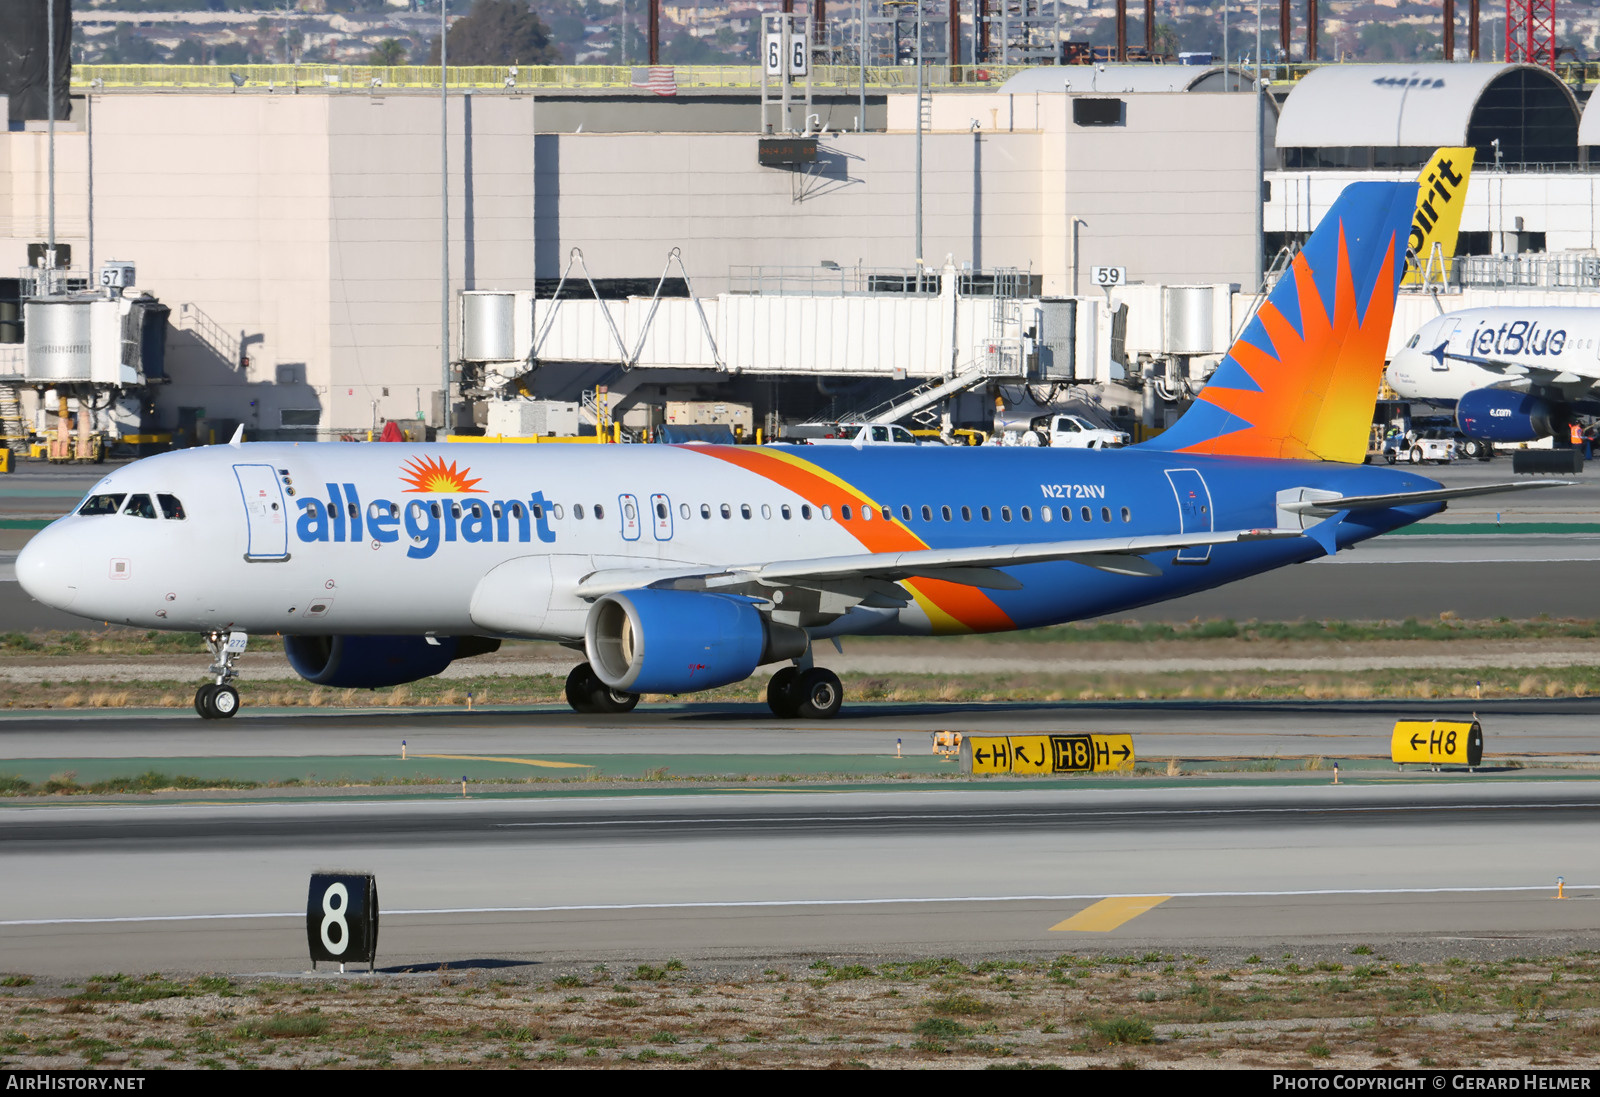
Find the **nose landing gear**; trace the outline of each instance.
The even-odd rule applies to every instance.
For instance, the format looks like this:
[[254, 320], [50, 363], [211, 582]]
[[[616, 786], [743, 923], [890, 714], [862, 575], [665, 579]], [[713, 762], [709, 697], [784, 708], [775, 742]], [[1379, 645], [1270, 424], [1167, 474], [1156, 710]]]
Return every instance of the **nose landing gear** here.
[[198, 715], [205, 719], [231, 718], [240, 708], [239, 692], [231, 683], [238, 676], [233, 663], [245, 649], [247, 638], [244, 632], [211, 630], [205, 638], [214, 659], [207, 673], [215, 676], [215, 681], [203, 684], [196, 692], [194, 706]]

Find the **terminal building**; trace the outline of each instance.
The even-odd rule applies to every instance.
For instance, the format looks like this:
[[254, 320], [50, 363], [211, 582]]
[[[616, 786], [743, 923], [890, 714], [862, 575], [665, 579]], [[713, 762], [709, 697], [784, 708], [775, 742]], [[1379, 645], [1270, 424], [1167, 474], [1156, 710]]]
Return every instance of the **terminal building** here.
[[[0, 346], [0, 388], [9, 381], [34, 426], [56, 410], [67, 380], [111, 387], [113, 399], [84, 398], [108, 430], [202, 441], [242, 423], [249, 438], [357, 438], [393, 419], [451, 433], [570, 433], [613, 419], [641, 438], [676, 416], [718, 422], [718, 404], [749, 433], [815, 417], [870, 416], [982, 427], [1070, 397], [1106, 416], [1157, 429], [1204, 380], [1269, 281], [1349, 180], [1412, 177], [1435, 146], [1475, 145], [1478, 158], [1464, 217], [1462, 274], [1401, 307], [1394, 342], [1437, 311], [1500, 300], [1597, 301], [1595, 150], [1600, 130], [1576, 90], [1536, 65], [1322, 66], [1259, 91], [1252, 72], [1182, 66], [1044, 66], [984, 85], [816, 87], [784, 135], [758, 85], [696, 91], [686, 69], [672, 98], [634, 87], [578, 89], [537, 85], [507, 69], [450, 90], [442, 120], [440, 89], [359, 78], [347, 70], [215, 72], [208, 87], [152, 71], [74, 72], [70, 116], [49, 127], [30, 120], [0, 137], [0, 264], [24, 273], [13, 302], [44, 285], [88, 289], [112, 259], [131, 274], [141, 322], [166, 324], [164, 356], [116, 325], [118, 381], [29, 355], [30, 341]], [[44, 278], [36, 270], [51, 223], [72, 264]], [[453, 381], [448, 422], [441, 394], [446, 367]], [[448, 191], [441, 186], [441, 127], [448, 155]], [[448, 206], [448, 283], [441, 268]]]

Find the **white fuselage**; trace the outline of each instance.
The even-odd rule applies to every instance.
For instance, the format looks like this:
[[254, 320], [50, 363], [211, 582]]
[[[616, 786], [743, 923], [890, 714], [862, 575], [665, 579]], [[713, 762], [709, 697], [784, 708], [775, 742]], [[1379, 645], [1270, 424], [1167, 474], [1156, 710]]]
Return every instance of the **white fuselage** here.
[[[1531, 372], [1544, 376], [1573, 378], [1568, 384], [1600, 379], [1600, 309], [1578, 308], [1505, 307], [1464, 310], [1440, 316], [1423, 325], [1392, 358], [1386, 372], [1387, 382], [1404, 399], [1449, 402], [1458, 400], [1469, 391], [1496, 386], [1508, 387]], [[1466, 359], [1477, 359], [1504, 364], [1499, 369], [1477, 364]]]

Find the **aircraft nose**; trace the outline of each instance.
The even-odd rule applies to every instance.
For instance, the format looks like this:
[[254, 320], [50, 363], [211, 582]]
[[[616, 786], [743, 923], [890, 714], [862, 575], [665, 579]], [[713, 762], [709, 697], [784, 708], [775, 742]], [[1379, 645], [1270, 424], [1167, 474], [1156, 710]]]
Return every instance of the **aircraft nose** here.
[[74, 553], [69, 551], [71, 536], [54, 524], [34, 535], [17, 556], [16, 567], [17, 579], [26, 593], [40, 603], [62, 610], [67, 609], [77, 596], [79, 580]]

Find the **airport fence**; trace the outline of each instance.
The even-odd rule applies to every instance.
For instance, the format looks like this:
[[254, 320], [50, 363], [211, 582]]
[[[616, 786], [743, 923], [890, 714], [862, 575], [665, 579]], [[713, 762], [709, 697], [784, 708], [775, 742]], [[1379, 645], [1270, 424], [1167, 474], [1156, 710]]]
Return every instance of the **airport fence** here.
[[[290, 88], [299, 91], [370, 91], [378, 89], [439, 89], [439, 66], [281, 65], [124, 65], [86, 64], [73, 66], [72, 85], [74, 89], [265, 89]], [[450, 66], [445, 74], [449, 87], [474, 90], [623, 89], [645, 86], [650, 68], [643, 66], [598, 65], [522, 66]], [[668, 66], [678, 89], [753, 89], [762, 86], [760, 66]], [[1028, 66], [926, 66], [924, 80], [927, 87], [995, 86]], [[853, 65], [815, 65], [811, 80], [812, 88], [855, 89], [862, 85], [862, 69]], [[916, 85], [916, 71], [911, 66], [870, 66], [864, 71], [868, 88], [902, 88]]]

